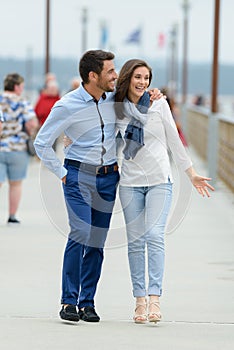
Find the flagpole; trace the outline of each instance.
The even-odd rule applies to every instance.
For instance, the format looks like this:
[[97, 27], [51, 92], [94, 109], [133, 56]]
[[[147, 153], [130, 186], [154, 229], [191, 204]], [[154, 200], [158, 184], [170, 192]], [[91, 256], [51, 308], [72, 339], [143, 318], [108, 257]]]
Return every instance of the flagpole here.
[[182, 7], [184, 12], [184, 19], [183, 38], [183, 69], [182, 88], [182, 103], [185, 105], [187, 101], [187, 90], [188, 70], [187, 58], [188, 48], [188, 18], [189, 2], [188, 0], [184, 0]]
[[178, 63], [177, 56], [177, 52], [178, 44], [177, 46], [178, 27], [177, 23], [175, 23], [172, 28], [171, 33], [171, 52], [170, 71], [170, 84], [169, 89], [170, 87], [171, 98], [175, 100], [176, 98], [178, 82], [178, 78], [177, 63]]
[[188, 11], [190, 6], [189, 1], [190, 0], [184, 0], [182, 4], [183, 14], [184, 14], [183, 33], [183, 56], [182, 77], [182, 104], [181, 111], [183, 132], [184, 132], [186, 136], [187, 133], [187, 125], [186, 114], [187, 94], [188, 66], [187, 58], [188, 52]]
[[46, 0], [46, 49], [45, 66], [45, 73], [48, 73], [50, 70], [50, 0]]

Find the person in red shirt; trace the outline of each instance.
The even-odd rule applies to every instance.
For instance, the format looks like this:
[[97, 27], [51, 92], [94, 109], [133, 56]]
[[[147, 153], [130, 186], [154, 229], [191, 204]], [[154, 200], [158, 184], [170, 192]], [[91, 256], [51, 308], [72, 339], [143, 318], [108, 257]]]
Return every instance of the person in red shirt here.
[[47, 83], [47, 84], [46, 88], [41, 92], [34, 109], [36, 113], [39, 122], [39, 126], [41, 127], [45, 121], [50, 112], [51, 108], [53, 107], [54, 103], [60, 99], [60, 95], [58, 85], [56, 81], [52, 80]]

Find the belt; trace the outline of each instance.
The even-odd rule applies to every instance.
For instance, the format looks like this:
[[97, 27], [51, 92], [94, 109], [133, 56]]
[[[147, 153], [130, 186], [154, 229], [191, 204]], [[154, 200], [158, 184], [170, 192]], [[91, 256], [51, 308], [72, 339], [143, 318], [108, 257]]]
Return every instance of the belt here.
[[75, 167], [85, 172], [91, 173], [97, 175], [103, 175], [114, 172], [118, 171], [118, 165], [116, 162], [110, 165], [98, 166], [93, 165], [74, 160], [69, 159], [65, 159], [64, 163]]

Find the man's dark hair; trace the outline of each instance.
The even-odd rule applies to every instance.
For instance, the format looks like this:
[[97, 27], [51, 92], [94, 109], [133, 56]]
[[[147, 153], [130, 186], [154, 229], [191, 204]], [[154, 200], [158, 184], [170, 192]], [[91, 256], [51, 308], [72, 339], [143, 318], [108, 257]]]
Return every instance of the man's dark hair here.
[[99, 76], [103, 69], [104, 61], [107, 60], [113, 60], [115, 56], [112, 52], [109, 52], [101, 50], [91, 50], [86, 52], [85, 52], [81, 59], [80, 58], [79, 68], [79, 72], [83, 82], [85, 84], [89, 82], [89, 74], [91, 71], [97, 73]]
[[7, 91], [14, 91], [14, 89], [15, 85], [19, 85], [24, 82], [24, 78], [17, 73], [11, 73], [6, 76], [4, 80], [4, 90]]

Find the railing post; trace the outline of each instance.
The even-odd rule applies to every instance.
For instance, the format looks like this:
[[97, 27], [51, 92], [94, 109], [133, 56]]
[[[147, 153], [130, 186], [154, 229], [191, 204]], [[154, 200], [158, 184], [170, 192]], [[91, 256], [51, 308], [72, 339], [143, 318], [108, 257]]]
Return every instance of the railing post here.
[[181, 124], [182, 130], [186, 138], [187, 134], [187, 105], [186, 103], [182, 103], [181, 106]]
[[218, 131], [219, 121], [218, 114], [216, 113], [212, 113], [208, 115], [208, 139], [207, 148], [208, 172], [208, 176], [212, 178], [211, 184], [213, 187], [216, 183], [217, 179], [217, 175], [218, 163], [217, 165], [218, 159], [218, 136], [219, 138]]

